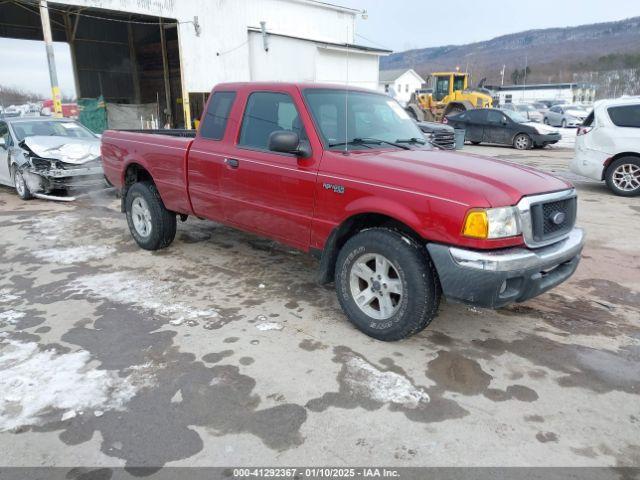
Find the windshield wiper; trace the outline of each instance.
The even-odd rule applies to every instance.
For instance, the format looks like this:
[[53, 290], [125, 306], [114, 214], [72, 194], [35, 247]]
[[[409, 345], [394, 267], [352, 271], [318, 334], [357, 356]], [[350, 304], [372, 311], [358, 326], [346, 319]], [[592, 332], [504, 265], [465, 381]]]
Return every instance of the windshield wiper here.
[[412, 138], [404, 139], [398, 139], [394, 142], [397, 143], [402, 143], [417, 144], [424, 145], [427, 143], [426, 140], [415, 137], [410, 137]]
[[329, 144], [329, 147], [333, 147], [353, 144], [354, 145], [363, 145], [367, 146], [371, 144], [375, 144], [379, 145], [382, 144], [386, 144], [390, 145], [406, 150], [410, 150], [410, 147], [401, 144], [380, 139], [370, 138], [361, 138], [357, 137], [347, 142], [340, 142]]

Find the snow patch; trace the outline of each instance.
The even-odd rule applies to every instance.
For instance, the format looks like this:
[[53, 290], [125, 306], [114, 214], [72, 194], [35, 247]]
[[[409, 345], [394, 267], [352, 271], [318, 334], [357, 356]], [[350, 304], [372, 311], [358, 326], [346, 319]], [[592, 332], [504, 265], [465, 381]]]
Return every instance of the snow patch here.
[[89, 365], [91, 361], [89, 352], [82, 350], [76, 352], [60, 354], [53, 350], [41, 351], [36, 342], [22, 342], [6, 339], [0, 339], [0, 389], [3, 393], [0, 397], [0, 431], [11, 430], [22, 426], [37, 425], [43, 421], [43, 416], [61, 410], [61, 420], [71, 419], [85, 410], [94, 410], [102, 412], [106, 410], [121, 410], [124, 406], [136, 393], [142, 382], [136, 382], [134, 376], [122, 379], [116, 371], [101, 370]]
[[102, 246], [86, 245], [88, 246], [80, 246], [64, 248], [56, 248], [34, 251], [33, 254], [42, 261], [53, 263], [70, 264], [92, 260], [96, 260], [105, 258], [115, 252], [114, 247]]
[[346, 363], [346, 370], [345, 381], [354, 392], [364, 395], [378, 402], [401, 404], [410, 408], [416, 408], [421, 404], [428, 403], [430, 399], [429, 395], [421, 388], [416, 387], [405, 377], [394, 372], [383, 372], [359, 357], [352, 357]]
[[11, 291], [7, 289], [4, 289], [0, 290], [0, 304], [3, 303], [8, 303], [18, 299], [20, 297], [9, 292]]
[[0, 322], [13, 325], [21, 318], [25, 317], [25, 313], [13, 310], [9, 310], [0, 312]]
[[51, 217], [38, 216], [32, 219], [31, 226], [34, 238], [51, 241], [55, 241], [62, 237], [66, 237], [72, 234], [72, 228], [77, 222], [76, 217], [66, 214], [62, 214]]
[[129, 272], [114, 272], [103, 274], [81, 277], [71, 282], [68, 288], [85, 292], [89, 292], [97, 296], [119, 303], [126, 303], [133, 304], [144, 309], [153, 310], [159, 314], [175, 318], [170, 322], [175, 325], [180, 325], [185, 320], [192, 320], [202, 318], [216, 318], [219, 314], [215, 309], [199, 309], [175, 300], [180, 294], [173, 289], [172, 284], [160, 282], [146, 278], [142, 278]]
[[274, 330], [281, 330], [285, 327], [280, 323], [276, 322], [262, 322], [264, 323], [260, 323], [256, 324], [256, 328], [259, 330], [263, 331]]

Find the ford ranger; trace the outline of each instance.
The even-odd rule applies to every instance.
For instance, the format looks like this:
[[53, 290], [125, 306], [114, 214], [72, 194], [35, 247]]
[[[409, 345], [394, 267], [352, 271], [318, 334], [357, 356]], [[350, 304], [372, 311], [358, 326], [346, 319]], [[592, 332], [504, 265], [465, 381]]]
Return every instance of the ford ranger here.
[[583, 231], [575, 226], [577, 199], [571, 184], [543, 172], [504, 161], [432, 148], [398, 103], [382, 94], [362, 89], [317, 84], [237, 83], [216, 85], [205, 107], [198, 131], [191, 136], [183, 131], [106, 131], [102, 138], [102, 161], [107, 179], [122, 192], [122, 204], [132, 236], [141, 248], [152, 250], [168, 247], [175, 237], [177, 219], [193, 215], [261, 235], [319, 257], [319, 282], [335, 282], [339, 302], [349, 320], [364, 333], [381, 340], [397, 340], [423, 330], [435, 317], [442, 293], [449, 300], [492, 308], [530, 299], [567, 280], [577, 268], [584, 242]]

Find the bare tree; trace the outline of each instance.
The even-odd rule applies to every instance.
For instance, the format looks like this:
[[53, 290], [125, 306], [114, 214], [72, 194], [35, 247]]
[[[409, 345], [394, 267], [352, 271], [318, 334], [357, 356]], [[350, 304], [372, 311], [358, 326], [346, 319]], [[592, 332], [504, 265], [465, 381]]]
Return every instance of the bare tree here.
[[13, 87], [9, 87], [0, 85], [0, 105], [6, 106], [23, 104], [30, 102], [34, 102], [42, 100], [42, 95], [36, 93], [23, 90]]

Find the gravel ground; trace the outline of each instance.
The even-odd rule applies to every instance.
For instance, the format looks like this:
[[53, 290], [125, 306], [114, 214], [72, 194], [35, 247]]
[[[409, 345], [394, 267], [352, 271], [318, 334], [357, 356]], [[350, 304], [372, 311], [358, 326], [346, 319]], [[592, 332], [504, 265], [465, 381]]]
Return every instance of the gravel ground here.
[[566, 171], [572, 151], [564, 146], [522, 152], [500, 147], [465, 147], [464, 152], [480, 153], [531, 165], [575, 181], [579, 194], [578, 224], [587, 230], [588, 240], [580, 268], [571, 280], [541, 297], [494, 312], [445, 303], [429, 329], [405, 341], [384, 344], [362, 335], [347, 322], [338, 305], [333, 288], [313, 284], [315, 260], [269, 241], [194, 218], [180, 224], [176, 242], [168, 249], [153, 253], [140, 250], [132, 241], [112, 191], [96, 192], [70, 204], [19, 200], [9, 187], [0, 190], [0, 466], [73, 466], [130, 467], [262, 465], [523, 466], [640, 466], [640, 229], [638, 200], [612, 196], [603, 185], [578, 178]]

